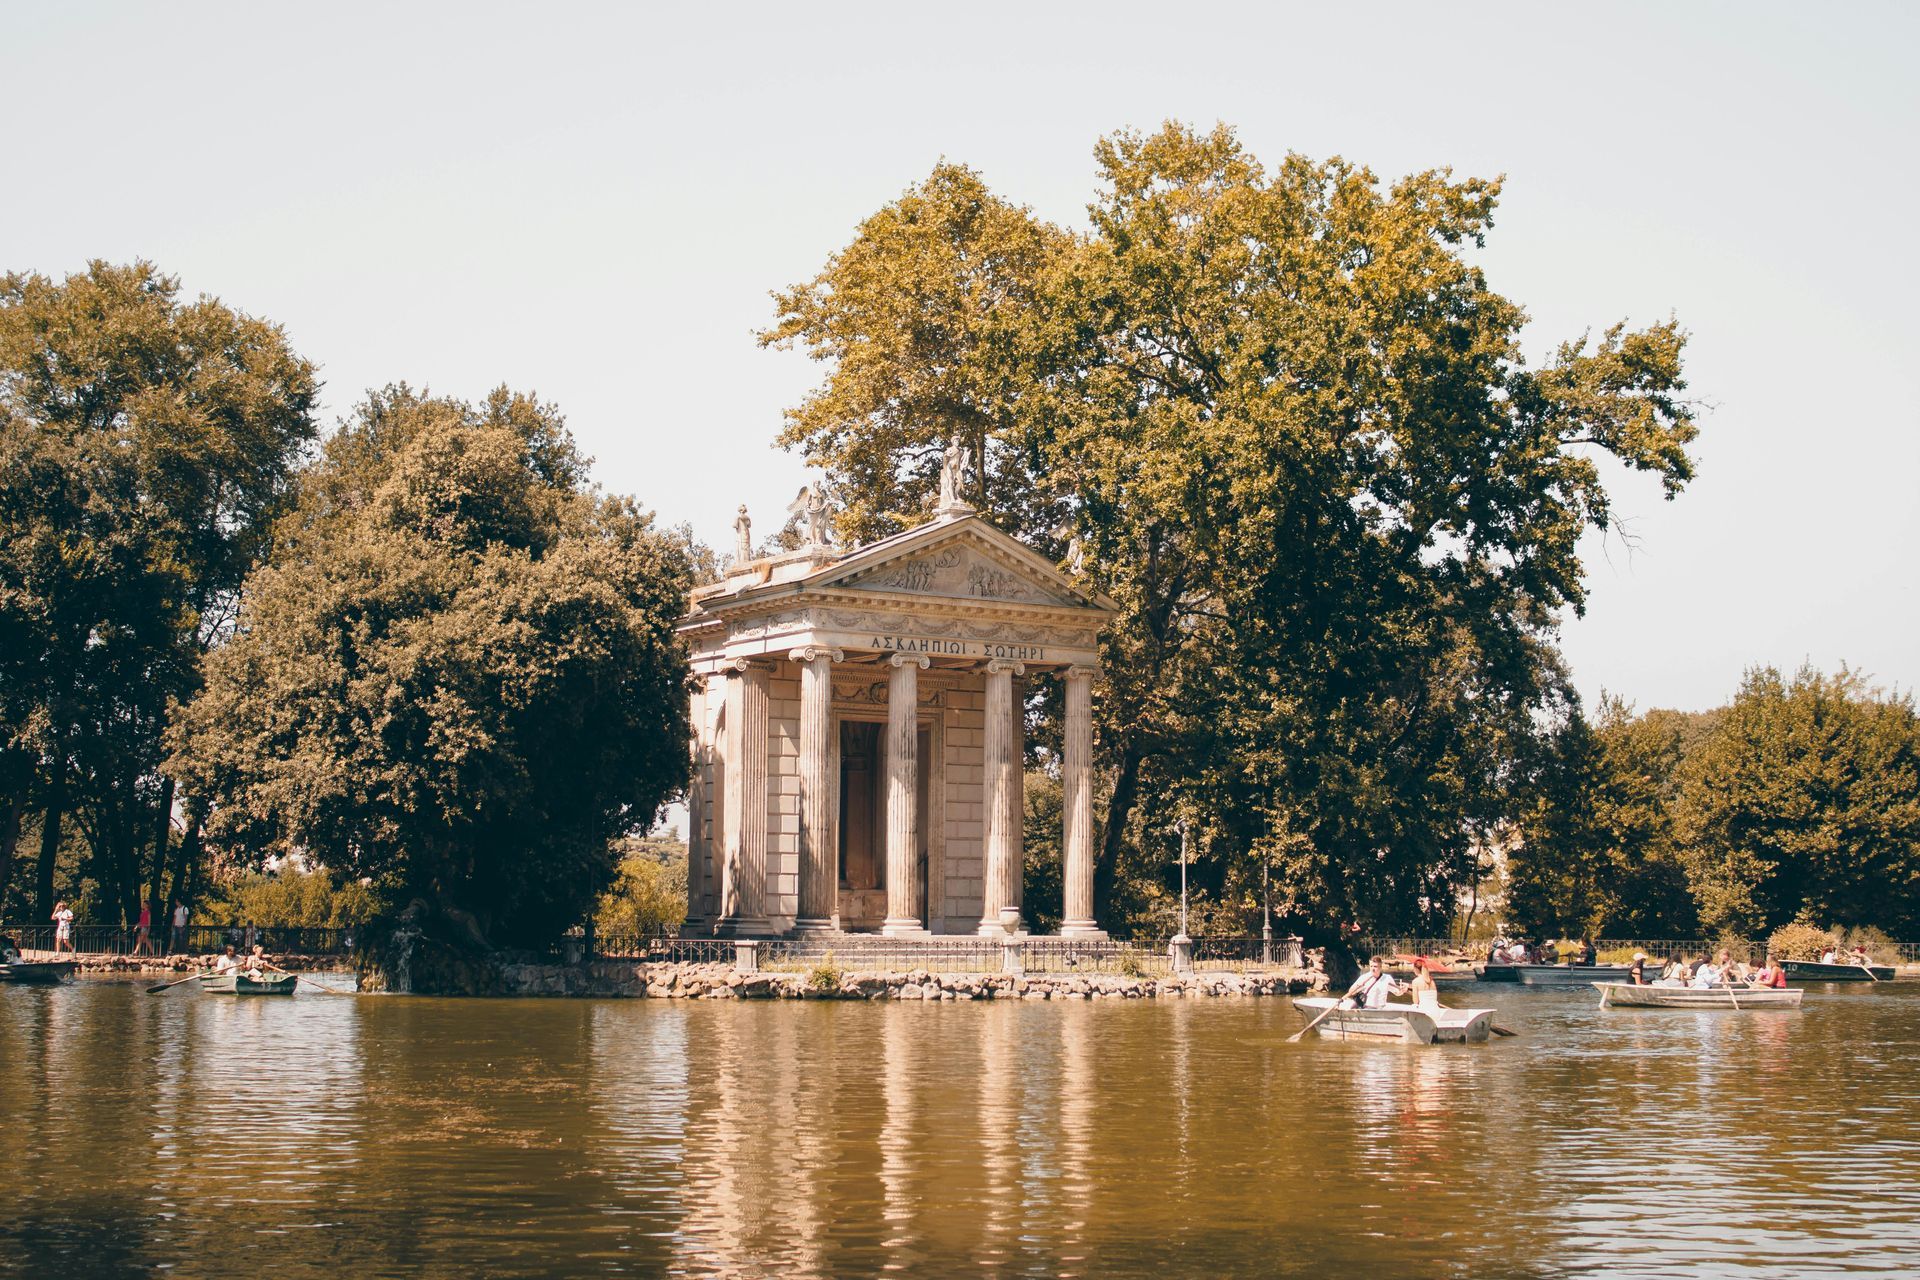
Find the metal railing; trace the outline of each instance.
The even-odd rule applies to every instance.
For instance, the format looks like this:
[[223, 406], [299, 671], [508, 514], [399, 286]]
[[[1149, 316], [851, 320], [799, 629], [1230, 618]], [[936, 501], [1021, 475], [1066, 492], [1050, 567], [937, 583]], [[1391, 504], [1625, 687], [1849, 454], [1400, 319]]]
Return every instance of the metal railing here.
[[[351, 951], [355, 932], [350, 929], [231, 925], [188, 925], [177, 939], [171, 926], [153, 928], [149, 941], [155, 954], [211, 954], [231, 945], [245, 951], [256, 943], [277, 954], [336, 955]], [[135, 951], [138, 936], [136, 930], [104, 925], [75, 925], [70, 932], [75, 953], [99, 955], [129, 955]], [[12, 938], [23, 951], [54, 951], [56, 929], [49, 925], [0, 925], [0, 934]]]

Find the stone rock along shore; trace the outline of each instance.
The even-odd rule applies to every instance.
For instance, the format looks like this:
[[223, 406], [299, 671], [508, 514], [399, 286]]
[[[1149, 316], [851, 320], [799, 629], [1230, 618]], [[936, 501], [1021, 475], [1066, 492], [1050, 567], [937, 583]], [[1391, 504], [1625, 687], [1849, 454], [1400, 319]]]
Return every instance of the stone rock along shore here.
[[944, 974], [924, 970], [865, 972], [820, 969], [813, 972], [743, 972], [725, 963], [640, 963], [598, 961], [583, 965], [511, 964], [501, 966], [501, 994], [528, 996], [603, 996], [684, 999], [918, 1000], [930, 1001], [1085, 999], [1143, 999], [1189, 997], [1252, 997], [1297, 994], [1325, 984], [1324, 975], [1294, 969], [1255, 973], [1210, 972], [1135, 978], [1110, 974]]

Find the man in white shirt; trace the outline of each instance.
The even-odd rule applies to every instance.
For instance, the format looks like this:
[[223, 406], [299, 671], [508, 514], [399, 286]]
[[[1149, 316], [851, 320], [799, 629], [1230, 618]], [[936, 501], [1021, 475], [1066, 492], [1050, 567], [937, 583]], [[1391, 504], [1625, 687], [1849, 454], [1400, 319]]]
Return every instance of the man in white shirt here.
[[1722, 969], [1710, 961], [1703, 960], [1695, 969], [1691, 985], [1696, 989], [1707, 989], [1717, 986], [1721, 981]]
[[1404, 992], [1407, 988], [1385, 972], [1383, 956], [1375, 955], [1370, 960], [1368, 969], [1362, 973], [1350, 988], [1346, 996], [1357, 1005], [1370, 1009], [1377, 1009], [1385, 1006], [1389, 996]]

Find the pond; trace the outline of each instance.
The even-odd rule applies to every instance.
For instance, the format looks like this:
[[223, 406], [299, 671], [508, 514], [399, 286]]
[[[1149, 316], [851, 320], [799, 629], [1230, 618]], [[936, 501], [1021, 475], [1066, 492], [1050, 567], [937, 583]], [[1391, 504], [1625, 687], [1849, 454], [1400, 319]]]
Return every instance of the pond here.
[[1591, 992], [1479, 986], [1446, 993], [1449, 1003], [1497, 1004], [1518, 1037], [1476, 1046], [1420, 1047], [1286, 1040], [1304, 1021], [1285, 1000], [822, 1004], [719, 1001], [466, 1001], [397, 997], [242, 999], [86, 979], [55, 988], [0, 987], [0, 1277], [128, 1274], [320, 1276], [1005, 1274], [1020, 1275], [1680, 1276], [1911, 1273], [1920, 1238], [1920, 983], [1810, 988], [1800, 1012], [1601, 1011]]

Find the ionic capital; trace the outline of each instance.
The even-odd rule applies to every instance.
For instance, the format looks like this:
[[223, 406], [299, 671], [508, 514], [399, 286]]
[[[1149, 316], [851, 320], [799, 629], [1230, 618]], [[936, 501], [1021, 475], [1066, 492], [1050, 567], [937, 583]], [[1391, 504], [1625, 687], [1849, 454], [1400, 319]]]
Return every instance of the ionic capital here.
[[1067, 679], [1081, 678], [1090, 680], [1099, 674], [1099, 667], [1082, 664], [1075, 664], [1066, 667], [1062, 673], [1063, 677]]
[[723, 673], [734, 673], [745, 674], [755, 670], [764, 671], [771, 669], [765, 661], [749, 658], [733, 658], [723, 660], [718, 666]]
[[1009, 671], [1013, 676], [1022, 676], [1025, 672], [1025, 663], [995, 659], [988, 661], [985, 665], [985, 670], [989, 673], [996, 674]]
[[809, 645], [791, 649], [787, 655], [789, 661], [809, 663], [822, 656], [829, 657], [834, 664], [844, 661], [846, 651], [842, 648], [825, 646]]
[[916, 654], [894, 653], [888, 658], [888, 664], [893, 667], [902, 667], [912, 664], [923, 670], [930, 667], [931, 659], [927, 655]]

